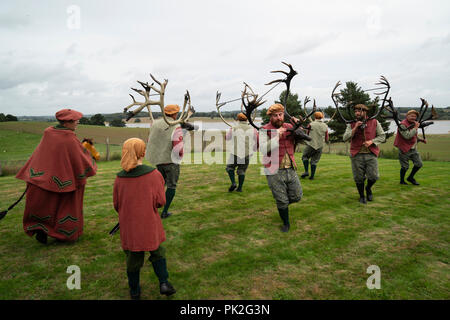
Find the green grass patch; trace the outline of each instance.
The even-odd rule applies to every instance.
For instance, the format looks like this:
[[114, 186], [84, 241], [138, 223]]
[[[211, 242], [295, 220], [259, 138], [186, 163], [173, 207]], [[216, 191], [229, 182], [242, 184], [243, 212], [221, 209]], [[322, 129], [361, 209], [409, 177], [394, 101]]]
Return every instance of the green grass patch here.
[[[301, 179], [304, 195], [301, 201], [290, 206], [291, 231], [286, 234], [280, 232], [281, 221], [265, 177], [260, 174], [261, 164], [251, 164], [248, 169], [243, 193], [227, 192], [230, 183], [224, 165], [182, 165], [179, 184], [171, 209], [173, 216], [163, 221], [167, 238], [165, 244], [170, 280], [178, 291], [172, 299], [450, 299], [449, 265], [449, 162], [426, 162], [416, 176], [421, 186], [400, 186], [398, 160], [379, 159], [380, 180], [374, 185], [374, 202], [360, 205], [351, 172], [350, 159], [344, 156], [324, 154], [317, 169], [315, 181]], [[22, 227], [23, 201], [0, 222], [0, 299], [129, 299], [125, 265], [125, 256], [121, 249], [119, 235], [109, 236], [108, 232], [118, 221], [112, 202], [112, 188], [115, 175], [120, 169], [119, 161], [100, 162], [97, 175], [87, 181], [84, 203], [85, 226], [83, 236], [75, 244], [61, 244], [50, 240], [46, 247], [25, 234]], [[4, 209], [23, 193], [24, 183], [10, 176], [0, 178], [0, 208]], [[158, 283], [150, 264], [147, 260], [141, 272], [142, 299], [167, 299], [159, 294]], [[77, 264], [81, 269], [81, 290], [68, 290], [66, 268]], [[377, 264], [381, 270], [381, 290], [368, 290], [366, 268]], [[301, 154], [296, 154], [297, 163], [301, 163]]]

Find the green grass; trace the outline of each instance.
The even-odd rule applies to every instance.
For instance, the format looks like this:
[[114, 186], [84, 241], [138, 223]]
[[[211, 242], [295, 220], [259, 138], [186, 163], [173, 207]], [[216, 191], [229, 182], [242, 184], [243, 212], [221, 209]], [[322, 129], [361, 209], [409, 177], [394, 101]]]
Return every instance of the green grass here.
[[[302, 180], [304, 196], [300, 203], [290, 205], [291, 231], [284, 235], [279, 230], [281, 222], [265, 177], [260, 175], [260, 164], [249, 165], [243, 193], [227, 193], [229, 182], [224, 165], [183, 165], [176, 195], [171, 207], [172, 217], [163, 221], [167, 239], [165, 243], [170, 280], [178, 291], [171, 299], [450, 299], [449, 258], [449, 182], [450, 163], [426, 161], [416, 177], [421, 186], [399, 186], [399, 160], [379, 159], [380, 179], [374, 187], [374, 202], [364, 205], [359, 204], [348, 157], [324, 154], [317, 170], [315, 181]], [[129, 299], [125, 268], [125, 256], [121, 249], [119, 234], [109, 237], [108, 232], [118, 220], [112, 205], [112, 187], [116, 172], [120, 170], [119, 161], [100, 162], [97, 175], [88, 180], [84, 202], [85, 223], [83, 236], [75, 244], [63, 244], [50, 241], [46, 247], [24, 234], [22, 227], [23, 201], [0, 222], [0, 299]], [[24, 188], [24, 183], [11, 176], [0, 178], [0, 208], [4, 209], [19, 197]], [[147, 260], [141, 273], [142, 298], [147, 299], [167, 299], [159, 295], [157, 279]], [[81, 269], [81, 290], [68, 290], [66, 268], [71, 265], [78, 265]], [[381, 290], [368, 290], [366, 268], [371, 265], [378, 265], [381, 270]], [[301, 163], [300, 154], [296, 154], [297, 163]]]

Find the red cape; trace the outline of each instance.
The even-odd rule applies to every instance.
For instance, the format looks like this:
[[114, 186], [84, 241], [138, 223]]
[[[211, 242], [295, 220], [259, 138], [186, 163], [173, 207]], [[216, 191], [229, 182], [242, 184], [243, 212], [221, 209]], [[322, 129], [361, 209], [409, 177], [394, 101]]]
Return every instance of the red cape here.
[[25, 165], [18, 173], [15, 177], [51, 192], [71, 192], [86, 184], [86, 178], [96, 174], [97, 166], [90, 154], [82, 145], [73, 131], [66, 129], [59, 129], [54, 127], [50, 127], [45, 130], [40, 143], [30, 158]]

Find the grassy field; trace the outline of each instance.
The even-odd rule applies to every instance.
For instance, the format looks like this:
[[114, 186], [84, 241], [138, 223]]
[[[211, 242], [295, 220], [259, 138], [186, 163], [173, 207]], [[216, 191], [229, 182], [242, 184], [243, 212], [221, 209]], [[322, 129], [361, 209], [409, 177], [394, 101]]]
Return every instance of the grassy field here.
[[[279, 230], [281, 222], [265, 177], [260, 175], [260, 164], [249, 165], [243, 193], [227, 193], [229, 181], [223, 165], [183, 165], [176, 196], [171, 208], [173, 216], [163, 221], [167, 237], [165, 244], [170, 280], [178, 291], [170, 299], [450, 299], [449, 255], [450, 163], [425, 161], [424, 167], [416, 176], [421, 186], [399, 186], [399, 165], [397, 160], [379, 159], [380, 179], [374, 187], [374, 203], [360, 205], [352, 178], [349, 157], [324, 154], [314, 181], [302, 180], [304, 196], [301, 202], [290, 206], [291, 231], [283, 235]], [[64, 244], [50, 241], [46, 247], [24, 234], [22, 227], [23, 201], [0, 222], [0, 299], [129, 299], [125, 268], [125, 256], [121, 249], [119, 235], [109, 236], [108, 232], [118, 220], [112, 205], [112, 186], [120, 161], [100, 162], [97, 175], [88, 180], [84, 203], [85, 224], [83, 236], [75, 244]], [[2, 210], [20, 196], [25, 184], [12, 176], [0, 177], [0, 206]], [[142, 299], [168, 299], [159, 295], [157, 279], [147, 260], [141, 273]], [[78, 265], [81, 269], [81, 290], [68, 290], [65, 283], [70, 275], [65, 272], [69, 265]], [[371, 265], [378, 265], [381, 270], [381, 290], [370, 290], [366, 287], [367, 269]], [[298, 164], [301, 154], [296, 154]]]

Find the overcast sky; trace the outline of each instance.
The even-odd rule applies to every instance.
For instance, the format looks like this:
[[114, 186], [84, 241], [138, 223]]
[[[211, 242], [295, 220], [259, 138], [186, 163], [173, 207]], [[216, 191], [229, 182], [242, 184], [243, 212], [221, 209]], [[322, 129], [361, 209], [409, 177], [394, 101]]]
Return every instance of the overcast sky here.
[[[263, 1], [213, 1], [157, 1], [21, 1], [0, 1], [0, 112], [18, 115], [52, 115], [61, 108], [73, 108], [87, 114], [121, 112], [131, 101], [131, 87], [139, 87], [135, 80], [150, 81], [149, 73], [162, 80], [169, 79], [165, 100], [166, 104], [182, 104], [185, 89], [190, 91], [192, 102], [197, 111], [214, 111], [216, 90], [222, 91], [222, 101], [239, 98], [245, 80], [260, 95], [270, 88], [264, 84], [277, 78], [270, 70], [286, 69], [280, 61], [289, 62], [300, 73], [292, 80], [291, 89], [303, 99], [306, 95], [316, 99], [318, 106], [325, 107], [332, 104], [330, 93], [336, 82], [356, 81], [364, 88], [372, 88], [382, 74], [386, 76], [392, 87], [390, 94], [396, 107], [419, 107], [421, 96], [437, 107], [450, 106], [450, 1], [444, 1]], [[266, 96], [266, 107], [276, 99], [284, 88], [280, 85]], [[225, 105], [224, 110], [237, 110], [241, 105], [237, 102]]]

